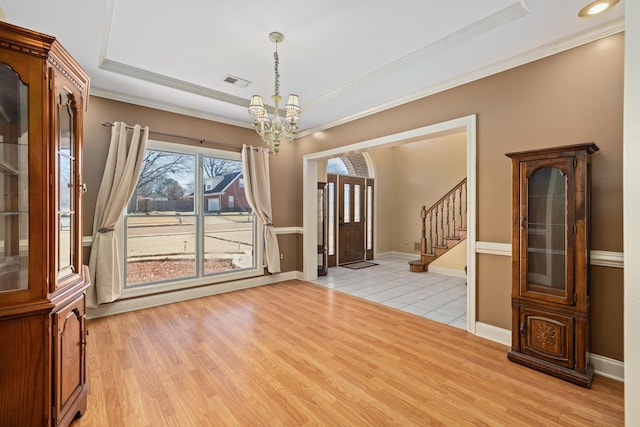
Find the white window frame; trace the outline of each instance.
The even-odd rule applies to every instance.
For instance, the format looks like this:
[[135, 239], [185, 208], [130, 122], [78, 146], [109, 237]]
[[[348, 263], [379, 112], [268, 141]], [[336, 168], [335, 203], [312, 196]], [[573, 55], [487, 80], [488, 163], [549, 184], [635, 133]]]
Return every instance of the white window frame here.
[[[263, 229], [261, 222], [254, 218], [254, 268], [247, 268], [236, 271], [232, 270], [227, 272], [195, 278], [189, 278], [145, 284], [133, 287], [126, 287], [125, 268], [122, 269], [122, 299], [137, 297], [219, 283], [227, 282], [264, 275], [263, 250], [264, 246]], [[165, 151], [181, 154], [194, 155], [241, 161], [240, 153], [203, 147], [180, 144], [154, 140], [148, 140], [146, 149]], [[196, 196], [196, 188], [203, 192], [203, 177], [202, 166], [196, 172], [194, 187], [194, 206], [195, 216], [204, 215], [201, 204], [204, 199]], [[126, 206], [122, 213], [119, 225], [116, 229], [120, 236], [119, 243], [123, 265], [127, 264], [126, 241], [126, 229], [125, 224]], [[202, 232], [197, 227], [196, 233]], [[196, 254], [197, 258], [202, 254]]]

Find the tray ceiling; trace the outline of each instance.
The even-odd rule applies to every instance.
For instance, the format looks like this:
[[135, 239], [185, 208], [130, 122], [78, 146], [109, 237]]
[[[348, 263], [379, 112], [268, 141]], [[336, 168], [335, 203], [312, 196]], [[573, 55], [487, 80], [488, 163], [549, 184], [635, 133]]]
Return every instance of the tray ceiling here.
[[[273, 31], [283, 32], [285, 40], [278, 48], [280, 58], [281, 96], [298, 93], [302, 108], [300, 127], [302, 135], [324, 129], [516, 66], [624, 30], [624, 1], [602, 16], [587, 19], [577, 18], [578, 11], [588, 2], [576, 0], [482, 0], [457, 0], [453, 1], [411, 0], [352, 2], [325, 0], [319, 2], [247, 1], [237, 2], [142, 0], [5, 0], [0, 3], [8, 22], [55, 36], [91, 75], [91, 94], [250, 128], [251, 115], [246, 111], [252, 94], [260, 94], [269, 105], [274, 83], [273, 62], [274, 44], [269, 41], [268, 34]], [[243, 88], [223, 81], [229, 75], [249, 81], [249, 87]]]

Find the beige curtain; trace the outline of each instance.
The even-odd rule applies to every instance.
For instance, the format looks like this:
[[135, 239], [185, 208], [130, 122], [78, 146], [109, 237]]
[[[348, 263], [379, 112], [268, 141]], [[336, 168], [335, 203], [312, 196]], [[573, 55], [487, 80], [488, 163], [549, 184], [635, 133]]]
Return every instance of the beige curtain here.
[[255, 148], [243, 144], [242, 155], [243, 174], [245, 183], [245, 191], [248, 202], [254, 213], [264, 226], [264, 239], [265, 243], [264, 258], [267, 268], [270, 273], [276, 273], [280, 272], [280, 256], [277, 238], [274, 227], [272, 223], [272, 211], [270, 185], [269, 162], [269, 152], [263, 148]]
[[132, 129], [123, 122], [116, 122], [112, 128], [110, 144], [107, 160], [95, 208], [95, 213], [93, 225], [93, 240], [90, 257], [89, 268], [91, 273], [92, 285], [89, 294], [89, 305], [107, 303], [116, 300], [121, 294], [123, 276], [121, 247], [116, 229], [122, 224], [123, 218], [122, 214], [135, 188], [142, 163], [149, 132], [149, 127], [144, 127], [143, 133], [140, 125], [135, 125]]

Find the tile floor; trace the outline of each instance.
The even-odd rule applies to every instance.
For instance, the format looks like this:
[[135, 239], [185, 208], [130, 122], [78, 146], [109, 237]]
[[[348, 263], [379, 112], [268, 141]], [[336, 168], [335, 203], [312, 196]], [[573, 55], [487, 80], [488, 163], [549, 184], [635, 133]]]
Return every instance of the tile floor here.
[[413, 273], [409, 271], [408, 259], [404, 258], [391, 256], [373, 260], [378, 265], [357, 270], [352, 270], [341, 266], [329, 268], [328, 276], [320, 276], [314, 283], [372, 301], [457, 327], [466, 330], [467, 325], [466, 314], [466, 291], [465, 279], [434, 273]]

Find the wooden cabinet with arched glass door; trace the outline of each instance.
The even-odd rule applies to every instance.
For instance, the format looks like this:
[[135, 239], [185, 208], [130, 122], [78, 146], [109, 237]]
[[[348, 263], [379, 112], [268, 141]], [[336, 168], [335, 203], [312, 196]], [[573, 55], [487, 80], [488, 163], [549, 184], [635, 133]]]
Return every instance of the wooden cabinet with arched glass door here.
[[589, 303], [589, 218], [590, 158], [599, 148], [593, 143], [507, 154], [512, 160], [513, 187], [512, 194], [512, 348], [508, 355], [511, 360], [586, 387], [590, 386], [594, 371], [588, 359]]

